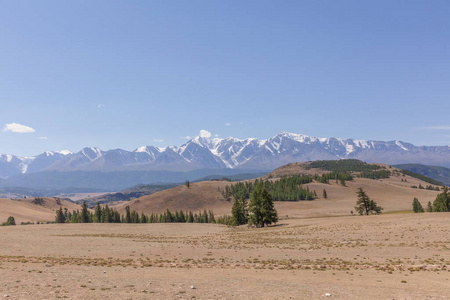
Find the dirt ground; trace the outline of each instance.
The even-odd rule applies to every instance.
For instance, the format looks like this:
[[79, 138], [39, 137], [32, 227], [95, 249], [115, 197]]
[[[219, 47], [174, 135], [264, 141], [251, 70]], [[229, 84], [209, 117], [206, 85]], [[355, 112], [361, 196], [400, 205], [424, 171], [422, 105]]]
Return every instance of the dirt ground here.
[[235, 228], [211, 224], [58, 224], [0, 227], [0, 296], [9, 299], [269, 299], [448, 299], [450, 295], [450, 213], [426, 213], [422, 214], [387, 214], [376, 216], [353, 216], [283, 219], [275, 226], [259, 229], [243, 227]]

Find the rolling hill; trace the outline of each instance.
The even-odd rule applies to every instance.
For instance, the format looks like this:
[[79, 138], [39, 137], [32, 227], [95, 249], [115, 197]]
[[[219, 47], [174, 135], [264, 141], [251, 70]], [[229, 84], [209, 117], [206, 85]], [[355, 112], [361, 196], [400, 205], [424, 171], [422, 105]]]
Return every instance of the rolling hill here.
[[[349, 215], [354, 208], [356, 200], [356, 191], [359, 186], [367, 191], [368, 195], [384, 208], [384, 212], [408, 211], [412, 209], [411, 205], [413, 198], [417, 197], [424, 207], [430, 200], [432, 203], [439, 191], [413, 188], [412, 187], [421, 185], [425, 186], [429, 184], [419, 179], [401, 173], [399, 169], [384, 165], [374, 164], [381, 169], [389, 169], [392, 173], [391, 177], [376, 180], [372, 179], [355, 177], [353, 181], [346, 181], [346, 187], [332, 180], [328, 183], [313, 182], [305, 185], [311, 190], [315, 190], [318, 196], [314, 201], [284, 202], [275, 202], [275, 206], [281, 216], [306, 217], [332, 215]], [[223, 192], [231, 182], [215, 181], [191, 183], [189, 190], [186, 186], [180, 186], [136, 199], [116, 206], [120, 213], [124, 213], [125, 206], [129, 205], [131, 210], [148, 214], [155, 213], [162, 213], [167, 209], [172, 211], [180, 210], [196, 212], [206, 210], [213, 210], [216, 215], [230, 214], [232, 203], [224, 197]], [[311, 162], [291, 164], [281, 167], [262, 178], [275, 181], [279, 177], [299, 174], [307, 174], [311, 175], [328, 173], [331, 171], [318, 168], [311, 168]], [[328, 196], [326, 200], [322, 197], [322, 189], [326, 189]]]
[[58, 198], [41, 198], [42, 200], [36, 200], [36, 198], [28, 198], [24, 199], [0, 199], [0, 223], [5, 222], [9, 216], [13, 216], [18, 224], [22, 222], [50, 222], [55, 220], [55, 211], [61, 207], [64, 209], [66, 208], [70, 211], [80, 209], [80, 205]]
[[450, 169], [448, 168], [443, 167], [439, 166], [431, 166], [419, 164], [401, 164], [399, 165], [395, 165], [395, 167], [404, 170], [406, 170], [419, 174], [429, 177], [433, 179], [441, 182], [449, 186], [450, 184]]

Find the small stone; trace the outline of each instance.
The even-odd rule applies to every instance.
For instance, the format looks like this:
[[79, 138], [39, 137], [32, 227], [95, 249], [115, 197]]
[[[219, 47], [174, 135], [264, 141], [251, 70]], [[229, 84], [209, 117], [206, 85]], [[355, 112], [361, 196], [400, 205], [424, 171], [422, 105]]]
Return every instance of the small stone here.
[[106, 271], [103, 271], [103, 273], [106, 273]]
[[7, 293], [6, 295], [5, 293], [4, 298], [9, 298], [10, 297]]
[[331, 297], [332, 295], [329, 293], [325, 293], [326, 298], [327, 297]]
[[192, 284], [191, 289], [196, 289], [194, 285], [193, 286]]

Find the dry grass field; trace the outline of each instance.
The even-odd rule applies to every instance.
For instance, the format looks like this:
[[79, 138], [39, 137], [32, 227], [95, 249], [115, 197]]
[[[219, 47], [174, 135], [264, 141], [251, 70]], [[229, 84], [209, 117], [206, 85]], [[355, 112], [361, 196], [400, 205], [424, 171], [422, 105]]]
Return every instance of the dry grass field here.
[[258, 229], [244, 227], [234, 228], [219, 225], [207, 224], [58, 224], [7, 227], [0, 227], [0, 293], [11, 299], [55, 299], [59, 298], [78, 299], [320, 299], [328, 296], [337, 299], [447, 299], [450, 291], [450, 213], [426, 213], [422, 214], [390, 214], [375, 216], [351, 216], [281, 220], [277, 226]]
[[[313, 183], [307, 185], [318, 193], [318, 199], [313, 201], [279, 202], [275, 204], [281, 219], [277, 225], [259, 229], [242, 226], [233, 228], [214, 224], [55, 224], [0, 227], [0, 297], [11, 299], [291, 299], [450, 299], [450, 213], [410, 214], [412, 198], [418, 197], [423, 206], [436, 198], [437, 191], [413, 189], [410, 185], [426, 184], [407, 175], [379, 180], [357, 179], [342, 186], [334, 182], [329, 184]], [[130, 205], [133, 210], [148, 213], [182, 209], [196, 211], [211, 209], [217, 215], [230, 213], [231, 203], [224, 199], [221, 192], [229, 182], [202, 182], [192, 184], [190, 189], [183, 186], [142, 197], [117, 207], [121, 211], [125, 205]], [[14, 215], [17, 221], [54, 220], [54, 212], [60, 206], [49, 199], [44, 206], [36, 205], [27, 200], [0, 200], [0, 221], [6, 221], [7, 216]], [[356, 200], [355, 190], [362, 186], [371, 198], [384, 208], [383, 214], [375, 216], [351, 216]], [[71, 209], [80, 207], [72, 203], [62, 203]], [[327, 189], [328, 199], [321, 198], [323, 188]]]

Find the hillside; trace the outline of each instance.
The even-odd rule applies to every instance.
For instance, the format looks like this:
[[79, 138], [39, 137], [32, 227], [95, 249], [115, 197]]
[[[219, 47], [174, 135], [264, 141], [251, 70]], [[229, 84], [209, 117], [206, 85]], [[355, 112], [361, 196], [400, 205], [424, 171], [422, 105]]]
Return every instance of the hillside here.
[[441, 182], [448, 186], [450, 186], [450, 169], [448, 168], [443, 167], [439, 166], [431, 166], [419, 164], [401, 164], [399, 165], [395, 165], [395, 167], [403, 170], [407, 170], [415, 173], [429, 177], [433, 179]]
[[172, 211], [180, 210], [196, 212], [211, 209], [217, 215], [224, 214], [228, 214], [231, 208], [231, 202], [226, 200], [221, 193], [230, 182], [222, 181], [205, 181], [201, 182], [191, 183], [189, 189], [184, 185], [167, 190], [160, 191], [151, 195], [148, 195], [114, 206], [122, 215], [125, 211], [125, 206], [130, 206], [131, 210], [148, 213], [163, 213], [168, 209]]
[[61, 207], [66, 208], [70, 211], [80, 209], [80, 205], [64, 200], [57, 198], [42, 198], [44, 201], [36, 201], [35, 198], [27, 198], [25, 199], [0, 199], [0, 223], [5, 222], [9, 216], [13, 216], [17, 224], [24, 222], [41, 222], [54, 221], [55, 217], [55, 211]]
[[[355, 177], [352, 181], [345, 181], [345, 187], [331, 179], [328, 183], [313, 182], [301, 186], [308, 187], [311, 191], [316, 191], [317, 197], [312, 201], [286, 202], [276, 202], [275, 206], [281, 216], [295, 217], [337, 215], [349, 215], [353, 211], [356, 200], [356, 190], [360, 187], [364, 188], [370, 197], [383, 207], [385, 212], [407, 211], [412, 209], [411, 205], [413, 198], [417, 197], [425, 208], [428, 201], [433, 201], [439, 192], [434, 190], [418, 189], [411, 186], [426, 186], [430, 184], [418, 179], [401, 173], [398, 169], [384, 165], [372, 164], [368, 167], [375, 166], [376, 171], [389, 169], [393, 174], [390, 178], [385, 178], [376, 180], [372, 179]], [[155, 213], [161, 213], [168, 209], [172, 211], [179, 210], [190, 210], [194, 212], [212, 209], [216, 215], [230, 214], [232, 202], [225, 199], [223, 192], [227, 185], [233, 184], [229, 182], [210, 181], [193, 183], [189, 189], [185, 186], [180, 186], [173, 189], [158, 192], [152, 195], [142, 197], [116, 207], [123, 214], [125, 205], [129, 205], [131, 209], [148, 214]], [[330, 172], [325, 170], [311, 167], [311, 162], [301, 163], [290, 164], [277, 169], [263, 178], [273, 180], [278, 177], [299, 174], [324, 174]], [[323, 198], [322, 193], [325, 188], [328, 195], [327, 199]]]
[[120, 202], [127, 201], [131, 199], [138, 198], [146, 195], [150, 195], [154, 193], [159, 191], [169, 189], [178, 186], [178, 184], [152, 185], [145, 185], [141, 184], [130, 188], [125, 189], [115, 193], [107, 193], [98, 195], [93, 197], [89, 195], [85, 198], [78, 199], [75, 201], [80, 202], [85, 201], [89, 206], [93, 206], [98, 202], [101, 204], [107, 204], [111, 205]]

